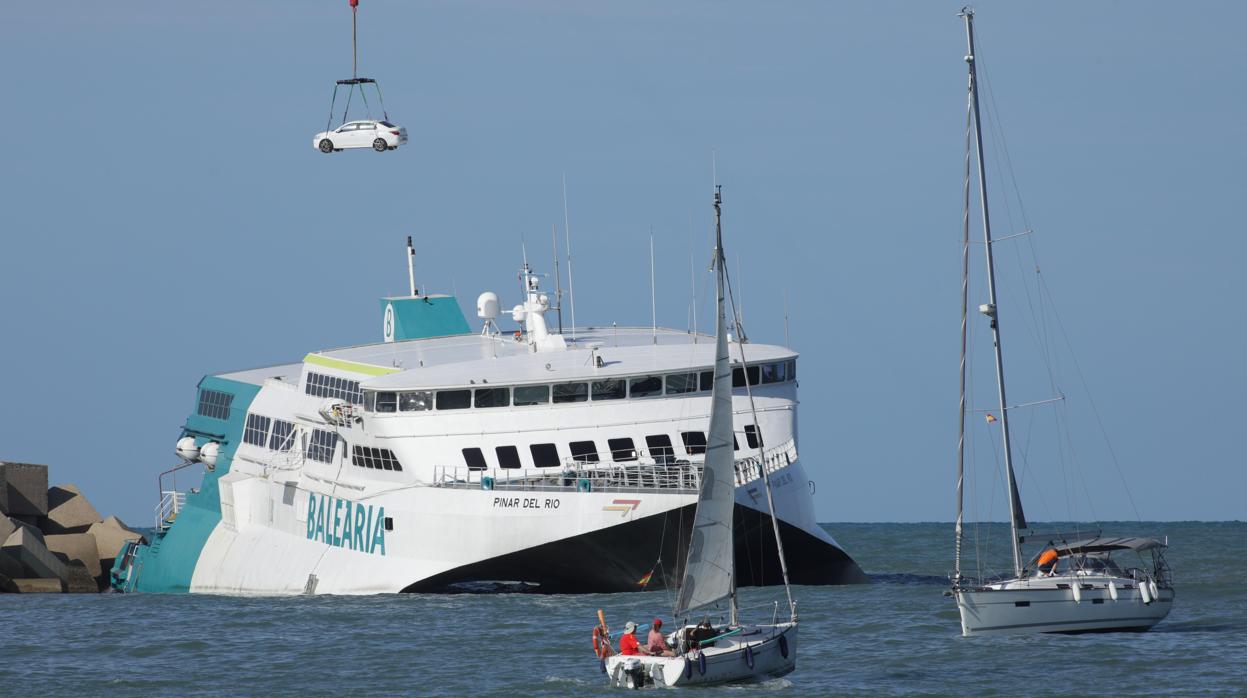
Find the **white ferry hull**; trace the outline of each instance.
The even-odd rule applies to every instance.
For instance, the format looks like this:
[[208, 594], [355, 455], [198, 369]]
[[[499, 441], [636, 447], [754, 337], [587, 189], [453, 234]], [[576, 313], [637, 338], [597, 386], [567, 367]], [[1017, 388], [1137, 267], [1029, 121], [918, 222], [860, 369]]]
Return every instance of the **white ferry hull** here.
[[1172, 589], [1160, 588], [1156, 598], [1145, 604], [1138, 588], [1125, 588], [1129, 580], [1117, 580], [1117, 599], [1113, 599], [1109, 589], [1102, 585], [1081, 589], [1079, 600], [1075, 600], [1072, 589], [1051, 586], [959, 591], [955, 593], [960, 614], [963, 636], [1032, 633], [1066, 633], [1136, 631], [1148, 630], [1167, 616], [1173, 605], [1174, 593]]

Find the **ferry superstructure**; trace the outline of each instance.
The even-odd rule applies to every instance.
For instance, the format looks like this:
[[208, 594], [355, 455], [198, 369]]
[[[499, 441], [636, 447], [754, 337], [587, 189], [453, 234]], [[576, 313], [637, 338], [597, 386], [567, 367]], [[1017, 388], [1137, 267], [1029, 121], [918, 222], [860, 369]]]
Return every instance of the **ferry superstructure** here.
[[[521, 582], [543, 592], [615, 592], [676, 586], [681, 576], [681, 552], [690, 537], [709, 417], [714, 338], [691, 332], [651, 328], [579, 327], [569, 337], [546, 326], [551, 302], [526, 264], [521, 274], [525, 301], [510, 311], [521, 331], [499, 332], [497, 296], [485, 292], [477, 302], [484, 329], [474, 331], [450, 295], [412, 295], [381, 299], [383, 342], [307, 354], [300, 362], [204, 377], [178, 446], [181, 468], [203, 466], [203, 483], [188, 494], [162, 488], [152, 544], [130, 546], [119, 558], [112, 575], [118, 590], [244, 594], [358, 594], [450, 590], [478, 582]], [[866, 582], [858, 565], [814, 520], [812, 481], [797, 453], [797, 354], [785, 347], [750, 343], [733, 345], [736, 440], [736, 553], [738, 586], [780, 583], [780, 572], [761, 476], [769, 475], [793, 584]], [[756, 424], [746, 396], [747, 380], [756, 404]]]

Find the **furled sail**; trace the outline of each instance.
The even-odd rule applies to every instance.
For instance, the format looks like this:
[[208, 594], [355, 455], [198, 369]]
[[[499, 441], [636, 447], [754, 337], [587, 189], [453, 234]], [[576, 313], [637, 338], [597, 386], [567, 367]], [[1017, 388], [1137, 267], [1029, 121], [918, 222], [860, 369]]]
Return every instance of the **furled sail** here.
[[1011, 500], [1012, 517], [1016, 524], [1016, 529], [1020, 530], [1028, 528], [1022, 506], [1021, 500], [1017, 486], [1017, 480], [1015, 475], [1011, 471], [1010, 475], [1011, 493], [1010, 492]]
[[718, 224], [719, 199], [716, 192], [716, 238], [715, 261], [717, 299], [716, 349], [710, 421], [702, 480], [683, 578], [673, 614], [678, 617], [692, 610], [716, 603], [730, 596], [733, 591], [734, 559], [732, 519], [735, 499], [733, 432], [732, 417], [732, 370], [729, 359], [725, 310], [725, 272], [721, 228]]

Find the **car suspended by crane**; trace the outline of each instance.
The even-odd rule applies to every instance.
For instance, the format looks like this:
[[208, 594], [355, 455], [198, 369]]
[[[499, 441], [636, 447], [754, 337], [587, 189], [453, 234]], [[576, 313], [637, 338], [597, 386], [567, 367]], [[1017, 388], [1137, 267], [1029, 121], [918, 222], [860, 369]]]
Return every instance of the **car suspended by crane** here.
[[[347, 0], [352, 12], [353, 78], [337, 80], [334, 87], [326, 129], [313, 137], [313, 147], [326, 154], [347, 149], [371, 148], [379, 152], [391, 151], [408, 142], [407, 130], [392, 123], [385, 108], [379, 84], [376, 79], [358, 76], [358, 44], [357, 15], [359, 0]], [[351, 107], [357, 91], [364, 108], [366, 118], [348, 121]], [[337, 128], [333, 127], [337, 97], [340, 90], [346, 87], [345, 101], [340, 124]], [[367, 89], [370, 85], [375, 95], [375, 100], [383, 119], [373, 119], [372, 104], [368, 98]]]

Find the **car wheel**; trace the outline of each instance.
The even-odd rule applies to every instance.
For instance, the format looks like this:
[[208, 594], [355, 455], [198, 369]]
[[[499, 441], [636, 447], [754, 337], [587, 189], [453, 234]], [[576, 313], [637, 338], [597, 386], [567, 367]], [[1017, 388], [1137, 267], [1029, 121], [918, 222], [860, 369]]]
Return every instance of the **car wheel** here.
[[322, 139], [319, 144], [319, 150], [323, 153], [330, 153], [334, 150], [332, 142], [328, 139]]
[[386, 141], [382, 138], [378, 138], [373, 141], [373, 148], [378, 152], [384, 152], [388, 149], [388, 145]]

